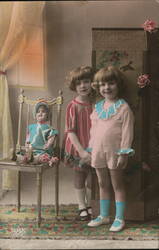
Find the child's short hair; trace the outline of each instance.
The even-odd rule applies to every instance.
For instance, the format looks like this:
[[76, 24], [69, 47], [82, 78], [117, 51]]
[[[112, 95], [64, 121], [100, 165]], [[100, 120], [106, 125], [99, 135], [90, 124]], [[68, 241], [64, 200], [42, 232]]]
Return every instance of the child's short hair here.
[[40, 100], [35, 104], [34, 108], [33, 113], [34, 118], [36, 118], [36, 115], [40, 107], [44, 107], [48, 115], [47, 114], [47, 119], [49, 117], [49, 113], [50, 111], [48, 103], [44, 100]]
[[98, 93], [99, 91], [99, 82], [106, 82], [113, 81], [113, 80], [117, 82], [118, 88], [118, 96], [121, 97], [125, 95], [126, 89], [124, 78], [124, 76], [122, 72], [117, 67], [113, 66], [110, 65], [110, 66], [102, 68], [98, 71], [97, 72], [94, 77], [93, 87]]
[[89, 80], [93, 81], [94, 73], [94, 69], [93, 71], [92, 67], [88, 66], [82, 66], [80, 67], [79, 67], [74, 70], [72, 70], [67, 78], [67, 82], [68, 86], [72, 91], [76, 91], [76, 87], [79, 83], [80, 80], [87, 79], [91, 79]]

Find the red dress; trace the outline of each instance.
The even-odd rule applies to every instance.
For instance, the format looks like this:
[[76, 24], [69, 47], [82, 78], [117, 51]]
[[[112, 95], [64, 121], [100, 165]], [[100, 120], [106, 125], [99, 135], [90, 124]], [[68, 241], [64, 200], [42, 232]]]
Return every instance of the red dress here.
[[74, 132], [78, 138], [80, 143], [83, 147], [85, 149], [89, 148], [88, 147], [89, 142], [90, 138], [90, 133], [91, 123], [90, 116], [92, 112], [93, 108], [91, 103], [86, 103], [80, 102], [75, 99], [68, 104], [66, 111], [65, 129], [64, 150], [64, 155], [65, 163], [71, 165], [75, 168], [75, 164], [78, 168], [80, 158], [78, 153], [68, 136], [69, 131], [70, 132]]

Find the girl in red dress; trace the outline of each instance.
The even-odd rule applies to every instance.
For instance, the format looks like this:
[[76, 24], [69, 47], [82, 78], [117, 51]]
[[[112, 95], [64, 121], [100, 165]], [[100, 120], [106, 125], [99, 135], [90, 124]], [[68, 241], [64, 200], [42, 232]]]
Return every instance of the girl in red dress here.
[[90, 137], [90, 129], [91, 125], [90, 116], [92, 112], [93, 95], [94, 91], [91, 87], [92, 82], [94, 74], [92, 68], [88, 66], [84, 67], [80, 67], [70, 72], [69, 81], [69, 89], [77, 93], [77, 96], [67, 105], [66, 114], [65, 126], [64, 155], [64, 160], [65, 164], [74, 169], [74, 184], [79, 210], [78, 214], [77, 219], [82, 220], [89, 220], [91, 216], [91, 168], [90, 164], [91, 158], [89, 151], [88, 145]]

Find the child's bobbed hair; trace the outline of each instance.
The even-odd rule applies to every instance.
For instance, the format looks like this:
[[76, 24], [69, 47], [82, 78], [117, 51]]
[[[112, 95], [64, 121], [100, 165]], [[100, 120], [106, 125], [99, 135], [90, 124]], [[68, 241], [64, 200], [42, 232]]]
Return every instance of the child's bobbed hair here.
[[99, 83], [102, 82], [116, 81], [118, 88], [118, 97], [122, 97], [125, 96], [126, 89], [124, 77], [123, 73], [117, 67], [113, 66], [110, 65], [110, 66], [102, 68], [98, 71], [97, 72], [94, 77], [94, 81], [92, 85], [92, 86], [99, 94]]
[[93, 71], [92, 67], [88, 66], [80, 66], [82, 67], [78, 67], [74, 70], [73, 70], [70, 72], [68, 77], [67, 78], [67, 84], [70, 90], [75, 91], [76, 91], [76, 87], [79, 83], [80, 80], [86, 79], [90, 79], [91, 83], [93, 81], [94, 73], [94, 69]]

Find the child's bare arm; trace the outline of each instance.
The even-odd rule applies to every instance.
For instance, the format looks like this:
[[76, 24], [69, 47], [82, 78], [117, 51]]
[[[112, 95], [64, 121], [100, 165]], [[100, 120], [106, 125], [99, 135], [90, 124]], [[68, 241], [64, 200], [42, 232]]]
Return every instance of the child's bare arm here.
[[78, 152], [81, 159], [84, 159], [82, 160], [86, 163], [90, 163], [91, 159], [91, 157], [90, 153], [89, 153], [86, 151], [85, 150], [80, 143], [78, 139], [78, 138], [75, 133], [72, 132], [68, 134], [69, 137], [72, 143]]
[[46, 149], [50, 148], [53, 144], [55, 140], [55, 135], [50, 137], [49, 138], [47, 142], [44, 147], [44, 149]]

